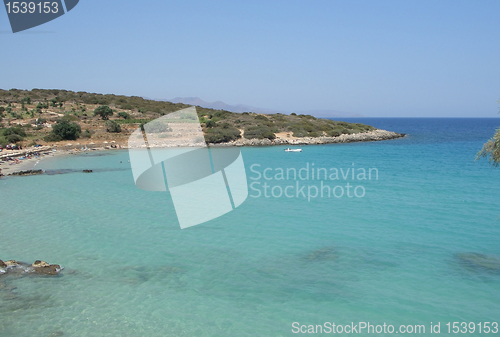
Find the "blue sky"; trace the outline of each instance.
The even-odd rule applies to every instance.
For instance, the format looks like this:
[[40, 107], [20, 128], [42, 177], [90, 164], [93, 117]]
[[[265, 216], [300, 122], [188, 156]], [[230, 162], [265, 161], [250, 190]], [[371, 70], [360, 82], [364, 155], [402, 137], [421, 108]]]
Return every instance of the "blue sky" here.
[[362, 114], [371, 117], [497, 117], [500, 95], [500, 1], [331, 1], [180, 1], [80, 0], [79, 4], [69, 13], [51, 22], [24, 32], [12, 34], [5, 9], [0, 11], [0, 33], [1, 49], [0, 88], [59, 88], [80, 91], [144, 96], [154, 98], [197, 96], [207, 101], [221, 100], [230, 104], [240, 103], [282, 111], [324, 110], [328, 109]]

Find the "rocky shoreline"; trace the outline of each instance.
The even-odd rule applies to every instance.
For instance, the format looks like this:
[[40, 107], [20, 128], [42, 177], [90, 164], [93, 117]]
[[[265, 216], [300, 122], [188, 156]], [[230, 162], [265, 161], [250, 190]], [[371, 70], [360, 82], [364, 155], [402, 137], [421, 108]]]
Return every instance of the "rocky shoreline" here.
[[379, 141], [395, 139], [407, 136], [404, 134], [378, 129], [362, 133], [346, 134], [336, 137], [329, 137], [325, 136], [319, 137], [309, 137], [297, 138], [291, 137], [289, 138], [279, 137], [273, 140], [265, 139], [241, 139], [225, 143], [209, 144], [210, 146], [217, 147], [240, 146], [262, 146], [285, 145], [316, 145], [321, 144], [344, 143], [356, 142]]
[[0, 276], [9, 274], [14, 275], [21, 276], [25, 274], [52, 275], [50, 276], [58, 275], [63, 268], [59, 265], [55, 264], [50, 264], [44, 261], [38, 260], [30, 265], [26, 263], [13, 260], [4, 261], [0, 260]]

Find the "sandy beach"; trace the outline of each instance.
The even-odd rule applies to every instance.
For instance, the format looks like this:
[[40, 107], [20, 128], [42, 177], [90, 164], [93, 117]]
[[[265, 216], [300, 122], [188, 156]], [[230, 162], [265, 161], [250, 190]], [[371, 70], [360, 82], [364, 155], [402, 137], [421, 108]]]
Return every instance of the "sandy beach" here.
[[44, 147], [41, 151], [37, 148], [28, 148], [23, 150], [13, 151], [3, 150], [0, 154], [0, 174], [6, 176], [15, 172], [23, 171], [32, 170], [36, 169], [36, 165], [45, 158], [65, 154], [67, 151], [54, 151], [50, 148]]
[[[106, 141], [101, 144], [89, 143], [85, 144], [85, 149], [81, 148], [82, 144], [79, 143], [75, 144], [68, 143], [63, 145], [52, 145], [35, 148], [31, 147], [21, 150], [3, 150], [0, 154], [0, 175], [7, 176], [16, 172], [31, 170], [35, 170], [38, 163], [45, 158], [94, 151], [102, 151], [122, 149], [127, 149], [127, 145], [113, 142], [111, 144]], [[401, 134], [378, 129], [373, 131], [355, 134], [345, 134], [338, 137], [305, 137], [301, 138], [293, 137], [287, 137], [286, 133], [278, 134], [276, 139], [272, 141], [268, 139], [240, 139], [238, 141], [208, 145], [216, 147], [247, 146], [264, 146], [287, 145], [313, 145], [335, 143], [340, 143], [359, 142], [389, 140], [404, 137], [404, 134]]]
[[39, 162], [45, 159], [53, 157], [97, 150], [110, 150], [104, 147], [100, 148], [94, 148], [85, 150], [71, 149], [57, 149], [47, 146], [44, 147], [38, 148], [31, 147], [26, 149], [13, 151], [3, 150], [0, 154], [0, 174], [7, 176], [16, 172], [32, 170], [36, 170]]

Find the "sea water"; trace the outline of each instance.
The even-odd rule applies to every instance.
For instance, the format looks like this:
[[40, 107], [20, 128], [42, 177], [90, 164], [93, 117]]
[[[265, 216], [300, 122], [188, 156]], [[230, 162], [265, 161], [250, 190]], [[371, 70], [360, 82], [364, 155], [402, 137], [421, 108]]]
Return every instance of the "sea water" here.
[[[432, 325], [441, 324], [441, 334], [447, 334], [447, 322], [500, 322], [500, 271], [495, 264], [500, 255], [500, 172], [484, 160], [474, 161], [476, 154], [500, 124], [499, 119], [352, 119], [384, 129], [408, 134], [405, 138], [379, 142], [302, 146], [302, 153], [286, 153], [283, 146], [241, 148], [250, 190], [247, 200], [233, 211], [203, 224], [181, 230], [169, 192], [146, 192], [135, 187], [127, 151], [94, 152], [42, 160], [37, 166], [50, 174], [26, 177], [10, 177], [0, 180], [0, 258], [31, 262], [38, 259], [62, 265], [65, 269], [58, 277], [0, 277], [0, 336], [291, 336], [303, 325], [349, 325], [364, 322], [374, 325], [423, 325], [428, 336]], [[487, 255], [495, 263], [489, 268], [464, 261], [463, 256]], [[312, 170], [339, 171], [338, 180], [321, 175], [312, 179]], [[279, 170], [302, 172], [302, 178], [280, 179]], [[312, 196], [321, 183], [337, 193]], [[363, 169], [372, 173], [371, 179], [357, 179]], [[93, 173], [82, 173], [82, 169], [92, 169]]]

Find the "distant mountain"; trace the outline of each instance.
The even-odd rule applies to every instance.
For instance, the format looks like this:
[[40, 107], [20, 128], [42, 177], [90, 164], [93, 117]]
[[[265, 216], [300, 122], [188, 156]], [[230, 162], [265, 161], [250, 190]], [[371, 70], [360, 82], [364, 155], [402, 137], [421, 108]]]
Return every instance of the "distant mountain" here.
[[312, 115], [316, 117], [325, 118], [341, 118], [343, 117], [348, 118], [352, 118], [365, 117], [364, 115], [357, 113], [346, 112], [334, 110], [308, 110], [310, 111], [305, 111], [295, 112], [298, 114], [305, 114]]
[[168, 101], [175, 103], [181, 103], [190, 105], [194, 105], [214, 109], [218, 109], [241, 113], [242, 112], [251, 112], [267, 114], [280, 113], [287, 113], [268, 109], [260, 108], [242, 104], [232, 105], [227, 104], [221, 101], [207, 102], [203, 100], [198, 97], [177, 97]]
[[[232, 105], [227, 104], [221, 101], [207, 102], [197, 97], [177, 97], [166, 101], [174, 103], [181, 103], [191, 105], [200, 106], [205, 108], [218, 109], [241, 113], [242, 112], [252, 112], [266, 114], [272, 114], [277, 113], [290, 114], [290, 112], [279, 111], [251, 106], [242, 104]], [[307, 111], [294, 111], [298, 114], [308, 114], [317, 117], [327, 118], [356, 117], [364, 117], [363, 115], [355, 113], [345, 112], [334, 110], [311, 110]]]

